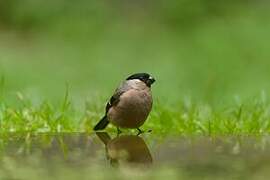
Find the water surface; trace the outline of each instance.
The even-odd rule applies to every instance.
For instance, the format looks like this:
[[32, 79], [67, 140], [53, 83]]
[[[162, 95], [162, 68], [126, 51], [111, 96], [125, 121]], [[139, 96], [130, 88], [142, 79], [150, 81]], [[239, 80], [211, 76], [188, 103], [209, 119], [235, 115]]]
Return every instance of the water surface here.
[[184, 178], [195, 179], [268, 179], [270, 167], [270, 140], [269, 136], [257, 137], [240, 136], [228, 137], [161, 137], [148, 133], [139, 136], [128, 134], [117, 135], [101, 132], [96, 134], [58, 134], [54, 135], [46, 134], [33, 135], [27, 134], [17, 134], [3, 135], [0, 142], [0, 156], [1, 160], [0, 169], [0, 179], [73, 179], [77, 178], [84, 179], [116, 179], [136, 178], [148, 179], [150, 178], [159, 179], [169, 178], [174, 179]]

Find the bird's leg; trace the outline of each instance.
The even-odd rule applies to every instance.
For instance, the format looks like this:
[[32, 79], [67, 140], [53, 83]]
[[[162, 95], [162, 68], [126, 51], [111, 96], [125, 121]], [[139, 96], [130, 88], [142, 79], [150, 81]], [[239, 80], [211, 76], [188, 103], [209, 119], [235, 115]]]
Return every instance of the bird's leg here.
[[144, 131], [138, 128], [137, 127], [138, 132], [137, 136], [141, 134], [146, 132], [147, 133], [153, 132], [151, 131], [153, 130]]
[[118, 126], [117, 129], [117, 136], [119, 136], [122, 132]]
[[138, 132], [137, 136], [138, 136], [144, 132], [140, 129], [138, 128], [137, 127]]

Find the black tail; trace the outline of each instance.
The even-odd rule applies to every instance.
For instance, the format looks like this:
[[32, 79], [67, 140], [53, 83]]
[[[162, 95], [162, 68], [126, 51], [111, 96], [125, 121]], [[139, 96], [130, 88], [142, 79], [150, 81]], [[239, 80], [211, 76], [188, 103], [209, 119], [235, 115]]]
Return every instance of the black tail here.
[[106, 128], [106, 127], [109, 123], [109, 122], [106, 115], [98, 122], [98, 123], [94, 128], [95, 131], [100, 130], [102, 130]]

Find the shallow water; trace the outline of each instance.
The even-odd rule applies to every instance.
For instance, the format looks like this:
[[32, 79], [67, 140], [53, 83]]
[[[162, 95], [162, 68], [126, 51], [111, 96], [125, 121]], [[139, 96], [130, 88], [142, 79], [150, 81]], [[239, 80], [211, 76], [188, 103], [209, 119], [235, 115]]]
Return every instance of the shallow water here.
[[197, 179], [267, 179], [270, 174], [270, 136], [256, 137], [241, 136], [235, 137], [158, 137], [153, 134], [149, 133], [138, 136], [123, 134], [119, 136], [109, 134], [101, 132], [96, 134], [63, 134], [51, 135], [47, 134], [33, 135], [19, 135], [12, 134], [3, 136], [0, 142], [0, 155], [1, 159], [0, 170], [0, 179], [73, 179], [77, 178], [84, 179], [118, 179], [135, 178], [150, 179], [148, 178], [161, 179], [167, 178], [176, 179], [182, 178]]

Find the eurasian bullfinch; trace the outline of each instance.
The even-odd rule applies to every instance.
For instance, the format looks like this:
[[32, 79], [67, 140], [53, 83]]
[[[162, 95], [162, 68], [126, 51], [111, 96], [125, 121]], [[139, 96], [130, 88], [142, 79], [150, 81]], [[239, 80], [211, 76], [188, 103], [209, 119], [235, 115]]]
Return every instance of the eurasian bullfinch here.
[[110, 122], [117, 127], [119, 133], [120, 132], [119, 128], [137, 128], [140, 134], [142, 131], [138, 128], [143, 125], [149, 114], [152, 108], [153, 98], [152, 100], [151, 86], [155, 81], [155, 79], [147, 73], [137, 73], [128, 77], [115, 91], [113, 95], [110, 99], [106, 106], [105, 115], [94, 128], [95, 131], [101, 130], [105, 129]]

